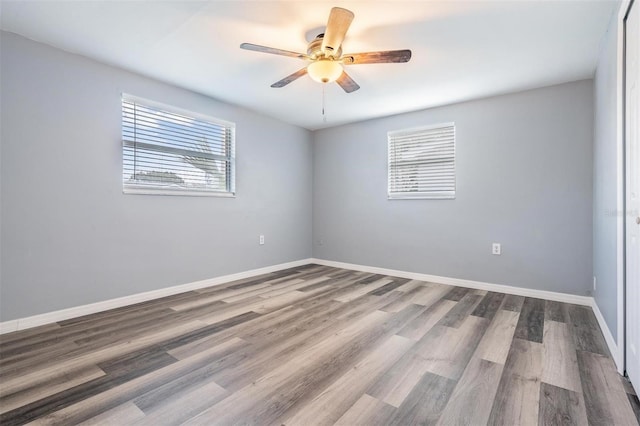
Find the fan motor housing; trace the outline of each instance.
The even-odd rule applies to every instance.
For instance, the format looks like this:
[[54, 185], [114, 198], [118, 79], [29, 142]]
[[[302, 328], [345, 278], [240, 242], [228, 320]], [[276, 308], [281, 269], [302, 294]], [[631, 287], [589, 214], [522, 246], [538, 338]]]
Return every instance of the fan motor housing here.
[[335, 59], [341, 58], [342, 50], [341, 46], [336, 53], [335, 51], [334, 54], [326, 55], [322, 51], [322, 45], [324, 34], [322, 33], [317, 35], [315, 39], [308, 44], [307, 53], [311, 58], [316, 59], [324, 57], [329, 56]]

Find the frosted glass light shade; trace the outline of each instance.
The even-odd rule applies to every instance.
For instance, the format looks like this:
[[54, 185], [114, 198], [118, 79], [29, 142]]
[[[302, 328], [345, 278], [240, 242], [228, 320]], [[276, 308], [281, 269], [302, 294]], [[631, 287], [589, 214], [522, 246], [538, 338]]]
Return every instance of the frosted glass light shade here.
[[336, 81], [339, 78], [343, 71], [341, 64], [335, 61], [327, 59], [322, 59], [308, 65], [307, 70], [311, 78], [316, 81], [322, 83], [327, 83]]

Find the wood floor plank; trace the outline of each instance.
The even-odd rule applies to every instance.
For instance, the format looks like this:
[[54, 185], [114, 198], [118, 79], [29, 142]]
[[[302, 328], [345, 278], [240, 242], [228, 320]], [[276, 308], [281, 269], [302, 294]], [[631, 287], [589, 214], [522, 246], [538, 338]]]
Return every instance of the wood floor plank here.
[[305, 292], [314, 290], [325, 287], [332, 286], [333, 284], [332, 278], [327, 276], [321, 276], [313, 280], [308, 280], [305, 282], [305, 286], [299, 288], [299, 290]]
[[441, 300], [443, 295], [449, 291], [447, 286], [431, 284], [419, 285], [410, 290], [407, 291], [394, 301], [383, 307], [380, 309], [389, 312], [397, 312], [403, 309], [410, 304], [417, 304], [428, 307]]
[[596, 318], [590, 307], [574, 305], [569, 305], [568, 308], [571, 327], [572, 332], [576, 349], [581, 351], [585, 351], [610, 356], [606, 342], [600, 329]]
[[587, 307], [318, 265], [305, 265], [80, 317], [0, 337], [0, 421], [1, 425], [44, 424], [305, 424], [480, 424], [499, 425], [572, 424], [636, 424], [636, 397], [617, 372], [592, 309]]
[[245, 315], [252, 312], [257, 313], [252, 309], [260, 304], [265, 300], [257, 296], [252, 296], [252, 298], [247, 300], [246, 304], [241, 302], [227, 305], [210, 311], [210, 313], [199, 316], [198, 320], [206, 324], [210, 325], [218, 323], [240, 315]]
[[[271, 423], [282, 417], [286, 418], [318, 394], [367, 354], [367, 352], [395, 333], [409, 321], [419, 314], [424, 307], [413, 305], [396, 314], [391, 315], [377, 310], [361, 320], [359, 324], [351, 325], [343, 332], [326, 339], [311, 347], [298, 351], [297, 356], [289, 360], [280, 367], [273, 369], [264, 376], [257, 379], [192, 420], [196, 423], [210, 421], [225, 422], [237, 422], [239, 418], [250, 423]], [[217, 382], [228, 389], [230, 388], [216, 378]]]
[[427, 362], [423, 357], [413, 352], [409, 352], [399, 360], [380, 377], [369, 386], [366, 393], [394, 407], [399, 407], [405, 400], [420, 380], [426, 371]]
[[418, 287], [423, 286], [428, 283], [418, 280], [410, 280], [404, 284], [396, 289], [397, 291], [406, 292], [413, 290]]
[[621, 383], [615, 374], [615, 366], [609, 357], [586, 351], [578, 351], [577, 354], [586, 409], [590, 424], [601, 424], [634, 425], [636, 419], [623, 387]]
[[543, 349], [542, 344], [514, 338], [505, 365], [498, 389], [496, 393], [488, 424], [495, 425], [533, 425], [538, 424], [539, 399], [541, 379], [543, 364]]
[[55, 376], [50, 380], [33, 385], [26, 381], [20, 384], [23, 386], [14, 386], [11, 393], [5, 392], [4, 386], [0, 385], [0, 413], [4, 413], [39, 400], [69, 389], [97, 378], [105, 376], [105, 372], [96, 366], [91, 365], [74, 370], [68, 371], [63, 375], [59, 375]]
[[219, 290], [219, 292], [206, 293], [197, 299], [185, 301], [181, 303], [175, 304], [170, 308], [176, 311], [180, 311], [194, 308], [210, 304], [216, 302], [221, 302], [223, 299], [255, 292], [262, 289], [269, 288], [271, 284], [265, 283], [261, 283], [254, 286], [241, 288], [242, 289], [234, 289], [224, 288]]
[[533, 381], [541, 381], [543, 370], [544, 350], [542, 344], [521, 339], [514, 338], [505, 365], [505, 371]]
[[330, 425], [336, 422], [357, 400], [359, 395], [363, 393], [371, 383], [404, 354], [415, 342], [400, 336], [394, 335], [371, 352], [368, 356], [358, 363], [350, 370], [327, 388], [309, 403], [301, 407], [297, 413], [288, 419], [280, 419], [285, 425], [303, 425], [308, 424], [323, 425]]
[[[493, 402], [503, 370], [503, 365], [473, 357], [468, 364], [462, 376], [458, 382], [438, 422], [439, 425], [463, 424], [486, 424], [490, 415]], [[482, 394], [482, 398], [477, 397]]]
[[180, 322], [184, 323], [192, 321], [194, 318], [185, 316], [183, 317], [177, 316], [169, 309], [155, 311], [149, 315], [129, 321], [123, 323], [119, 321], [109, 327], [97, 325], [91, 329], [93, 331], [85, 335], [73, 334], [73, 342], [85, 349], [90, 349], [108, 346], [116, 342], [128, 339], [134, 339], [138, 336], [155, 331], [162, 330], [164, 321], [170, 319], [173, 324]]
[[387, 278], [383, 278], [376, 281], [370, 282], [365, 285], [360, 286], [347, 294], [335, 299], [341, 302], [348, 302], [373, 291], [386, 285], [392, 282], [392, 280]]
[[145, 414], [132, 403], [127, 401], [126, 403], [122, 404], [83, 422], [78, 424], [82, 426], [100, 426], [123, 425], [130, 425], [144, 418]]
[[479, 295], [469, 292], [451, 309], [438, 323], [438, 325], [455, 328], [458, 328], [467, 318], [480, 302], [483, 298]]
[[181, 336], [186, 332], [197, 330], [204, 326], [201, 322], [196, 321], [191, 323], [170, 328], [144, 337], [138, 340], [127, 342], [87, 354], [66, 360], [57, 364], [43, 368], [34, 367], [30, 373], [16, 377], [4, 379], [2, 388], [4, 392], [11, 393], [17, 389], [23, 389], [26, 382], [30, 387], [65, 375], [67, 371], [71, 371], [105, 361], [117, 356], [147, 347], [162, 341], [175, 337]]
[[503, 373], [496, 395], [489, 420], [487, 424], [492, 425], [508, 425], [531, 426], [538, 425], [539, 399], [539, 393], [541, 382], [538, 380], [530, 379], [510, 373]]
[[23, 330], [10, 332], [11, 333], [0, 334], [0, 354], [4, 346], [15, 341], [22, 341], [29, 338], [41, 339], [43, 337], [53, 334], [58, 331], [62, 326], [58, 323], [51, 323]]
[[505, 310], [498, 310], [477, 348], [475, 355], [480, 358], [500, 364], [505, 364], [512, 342], [519, 317], [519, 313]]
[[367, 274], [365, 277], [360, 279], [356, 281], [358, 284], [370, 284], [384, 279], [388, 279], [387, 276], [379, 274]]
[[[154, 388], [145, 393], [135, 397], [133, 401], [143, 412], [150, 413], [159, 411], [168, 403], [189, 393], [213, 381], [213, 376], [218, 372], [224, 369], [230, 364], [228, 361], [232, 352], [243, 342], [239, 339], [235, 338], [208, 349], [207, 355], [212, 361], [202, 366], [196, 366], [190, 371], [174, 380], [169, 381]], [[217, 390], [220, 386], [217, 384], [210, 389]]]
[[458, 329], [437, 325], [432, 328], [418, 343], [417, 348], [418, 352], [427, 362], [425, 370], [457, 381], [460, 377], [488, 326], [489, 321], [483, 318], [469, 315]]
[[528, 340], [533, 342], [542, 343], [543, 339], [545, 305], [545, 301], [540, 299], [526, 297], [521, 310], [519, 321], [516, 328], [515, 335], [516, 338]]
[[[208, 351], [202, 352], [186, 359], [181, 360], [155, 371], [151, 374], [145, 374], [134, 379], [108, 389], [100, 393], [84, 399], [60, 409], [46, 414], [33, 412], [25, 413], [34, 418], [33, 425], [66, 424], [74, 424], [87, 420], [133, 399], [167, 383], [174, 381], [194, 370], [209, 365], [218, 358], [218, 348], [214, 347]], [[21, 419], [14, 424], [23, 423], [25, 419]], [[3, 425], [12, 423], [2, 420]]]
[[566, 304], [560, 302], [545, 300], [545, 320], [547, 320], [565, 323], [569, 322], [569, 318], [568, 307]]
[[255, 296], [266, 297], [272, 296], [271, 297], [286, 293], [287, 293], [289, 289], [294, 289], [305, 286], [306, 284], [305, 280], [299, 279], [291, 279], [275, 285], [270, 285], [260, 288], [250, 287], [251, 290], [238, 294], [225, 297], [220, 300], [226, 303], [233, 303], [249, 299]]
[[[358, 325], [363, 318], [372, 313], [369, 309], [361, 310], [356, 308], [360, 313], [356, 316], [341, 317], [338, 313], [348, 311], [348, 306], [335, 301], [339, 306], [335, 309], [329, 309], [325, 312], [320, 311], [316, 314], [308, 311], [309, 315], [305, 315], [304, 321], [288, 321], [294, 324], [274, 324], [267, 339], [250, 339], [258, 344], [252, 352], [244, 351], [238, 354], [240, 360], [233, 366], [216, 376], [218, 382], [227, 388], [238, 388], [267, 373], [270, 367], [269, 359], [278, 359], [280, 363], [285, 363], [313, 347], [328, 339], [334, 339], [335, 335], [339, 336], [346, 332], [357, 330]], [[342, 345], [347, 348], [350, 340], [345, 340]]]
[[229, 367], [215, 375], [214, 379], [224, 387], [233, 391], [241, 389], [255, 380], [268, 374], [274, 367], [272, 360], [277, 359], [279, 363], [284, 364], [292, 362], [302, 354], [334, 335], [338, 335], [344, 346], [348, 345], [348, 340], [342, 340], [343, 333], [358, 333], [359, 331], [352, 327], [337, 327], [328, 332], [319, 325], [293, 334], [291, 339], [258, 342], [250, 347], [233, 355]]
[[144, 316], [157, 310], [165, 310], [172, 305], [181, 301], [198, 299], [199, 295], [196, 291], [187, 291], [187, 292], [171, 295], [160, 298], [137, 303], [116, 308], [58, 322], [61, 327], [60, 333], [71, 331], [72, 332], [89, 328], [99, 325], [105, 325], [120, 321], [124, 318], [139, 317]]
[[227, 391], [216, 383], [212, 381], [207, 381], [198, 386], [194, 387], [187, 392], [178, 394], [171, 398], [165, 399], [162, 404], [156, 405], [141, 418], [134, 423], [137, 425], [147, 425], [151, 426], [162, 425], [178, 425], [202, 412], [228, 395]]
[[410, 281], [409, 279], [397, 278], [393, 279], [391, 283], [385, 285], [370, 293], [373, 295], [376, 296], [380, 296], [396, 289]]
[[449, 312], [458, 303], [448, 300], [441, 299], [430, 307], [408, 324], [398, 333], [401, 336], [415, 340], [419, 340]]
[[62, 338], [60, 342], [37, 349], [29, 350], [30, 349], [19, 350], [16, 354], [6, 358], [0, 355], [1, 362], [0, 365], [0, 376], [5, 377], [13, 376], [28, 372], [33, 364], [42, 365], [46, 363], [53, 363], [60, 359], [67, 357], [72, 353], [78, 353], [81, 347], [74, 342]]
[[445, 299], [455, 301], [457, 302], [461, 300], [470, 290], [470, 289], [462, 287], [452, 287], [444, 296]]
[[430, 373], [425, 373], [415, 387], [402, 404], [397, 410], [389, 425], [435, 425], [450, 398], [456, 384], [456, 381]]
[[495, 315], [501, 306], [505, 296], [506, 295], [502, 293], [488, 292], [474, 310], [471, 314], [477, 316], [478, 316], [492, 320]]
[[406, 292], [402, 292], [396, 289], [393, 293], [397, 294], [393, 301], [381, 307], [380, 310], [387, 312], [397, 312], [403, 309], [407, 306], [414, 303], [414, 296], [418, 293], [422, 291], [424, 287], [418, 286]]
[[174, 363], [168, 360], [157, 358], [153, 362], [141, 365], [137, 368], [123, 369], [88, 381], [25, 405], [3, 414], [0, 417], [0, 423], [5, 424], [5, 419], [11, 418], [16, 419], [29, 420], [33, 418], [41, 417], [60, 409], [68, 407], [94, 396], [103, 394], [110, 389], [117, 387], [138, 378], [152, 373]]
[[413, 303], [425, 306], [430, 306], [442, 299], [446, 295], [450, 293], [450, 286], [439, 284], [432, 283], [428, 283], [420, 287], [420, 291], [416, 292], [412, 299], [412, 303]]
[[[333, 300], [342, 303], [338, 298], [348, 295], [355, 290], [362, 289], [370, 284], [363, 284], [359, 283], [357, 277], [349, 276], [335, 282], [332, 289], [321, 294], [322, 295], [312, 297], [302, 304], [313, 303], [319, 299], [324, 301], [329, 294]], [[348, 303], [359, 300], [356, 298]]]
[[[326, 339], [288, 360], [286, 364], [277, 363], [270, 368], [266, 374], [252, 381], [215, 405], [197, 416], [187, 423], [198, 424], [215, 422], [224, 423], [230, 423], [237, 422], [242, 416], [249, 418], [267, 414], [274, 391], [283, 387], [297, 375], [305, 371], [304, 367], [314, 366], [319, 361], [325, 360], [340, 348], [344, 348], [358, 336], [367, 336], [372, 329], [379, 328], [391, 315], [379, 311], [375, 311], [339, 332], [330, 339]], [[227, 379], [215, 377], [216, 382], [229, 389], [229, 385], [224, 383], [233, 380], [237, 380], [237, 376]], [[265, 423], [272, 421], [281, 416], [289, 407], [285, 407], [280, 413], [268, 413], [274, 418], [270, 419], [262, 418]], [[293, 393], [296, 388], [288, 390]], [[262, 400], [262, 404], [255, 404]]]
[[364, 393], [353, 406], [338, 419], [334, 426], [383, 426], [388, 425], [395, 412], [395, 408]]
[[[101, 320], [91, 321], [87, 319], [79, 324], [59, 328], [47, 336], [33, 336], [29, 338], [14, 341], [3, 347], [2, 356], [3, 361], [9, 360], [12, 355], [17, 354], [19, 359], [27, 358], [32, 359], [41, 350], [45, 352], [49, 349], [49, 356], [60, 355], [58, 347], [68, 343], [68, 350], [65, 355], [71, 355], [79, 345], [86, 346], [87, 342], [105, 335], [121, 335], [126, 334], [133, 336], [143, 334], [146, 330], [151, 328], [167, 318], [167, 314], [171, 312], [168, 308], [147, 306], [140, 312], [123, 311], [120, 315], [107, 315], [103, 313], [94, 314]], [[16, 369], [14, 364], [6, 368], [4, 361], [0, 370], [4, 374], [9, 369]], [[92, 343], [93, 348], [98, 347]], [[157, 302], [161, 305], [165, 302]], [[25, 358], [25, 354], [30, 355]]]
[[539, 425], [573, 425], [578, 426], [588, 424], [587, 420], [585, 408], [580, 394], [572, 391], [543, 382], [540, 389], [540, 405], [538, 419]]
[[502, 309], [510, 311], [521, 312], [522, 307], [524, 303], [525, 298], [523, 296], [511, 295], [506, 295], [502, 307]]
[[576, 392], [581, 393], [581, 384], [576, 352], [569, 329], [565, 323], [553, 321], [545, 321], [544, 328], [544, 344], [543, 342], [544, 355], [542, 381], [549, 384]]
[[179, 344], [175, 344], [165, 350], [177, 359], [183, 359], [201, 351], [208, 349], [230, 339], [237, 339], [244, 343], [247, 343], [243, 339], [242, 331], [247, 328], [256, 327], [263, 322], [263, 318], [268, 325], [268, 320], [263, 316], [254, 315], [245, 321], [230, 321], [225, 324], [229, 326], [225, 328], [223, 323], [208, 329], [209, 333], [203, 333]]

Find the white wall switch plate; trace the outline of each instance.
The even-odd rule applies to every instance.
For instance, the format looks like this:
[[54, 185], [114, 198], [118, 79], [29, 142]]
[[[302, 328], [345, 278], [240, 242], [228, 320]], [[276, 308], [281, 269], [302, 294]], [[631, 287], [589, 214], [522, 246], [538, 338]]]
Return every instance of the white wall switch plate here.
[[264, 235], [260, 235], [259, 238], [259, 243], [260, 245], [264, 245], [265, 243], [265, 239]]

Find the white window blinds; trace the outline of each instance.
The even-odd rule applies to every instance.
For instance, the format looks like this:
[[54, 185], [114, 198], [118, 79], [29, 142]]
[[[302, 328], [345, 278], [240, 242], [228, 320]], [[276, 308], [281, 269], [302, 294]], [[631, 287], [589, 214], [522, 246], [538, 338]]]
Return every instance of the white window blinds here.
[[388, 132], [388, 196], [392, 199], [418, 198], [437, 199], [455, 199], [455, 126], [453, 122], [425, 128]]
[[235, 124], [212, 119], [197, 118], [189, 113], [167, 111], [167, 107], [157, 106], [150, 102], [124, 96], [122, 100], [123, 176], [123, 189], [125, 193], [156, 193], [170, 195], [233, 195], [235, 191], [234, 185], [235, 153]]

